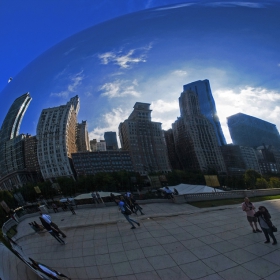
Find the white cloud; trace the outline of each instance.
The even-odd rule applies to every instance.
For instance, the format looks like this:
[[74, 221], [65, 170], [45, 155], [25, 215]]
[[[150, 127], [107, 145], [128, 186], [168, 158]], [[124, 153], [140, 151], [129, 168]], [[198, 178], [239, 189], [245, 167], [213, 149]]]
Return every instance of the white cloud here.
[[195, 3], [184, 3], [186, 4], [181, 4], [165, 7], [154, 9], [157, 11], [163, 10], [167, 10], [179, 8], [184, 7], [195, 5]]
[[226, 118], [239, 112], [259, 118], [277, 125], [278, 129], [280, 128], [279, 114], [280, 112], [280, 92], [275, 91], [262, 88], [255, 88], [247, 86], [242, 88], [236, 89], [223, 89], [223, 88], [215, 90], [213, 93], [216, 104], [218, 116], [219, 116], [224, 133], [227, 140], [230, 144], [231, 140], [230, 135], [228, 130]]
[[117, 80], [115, 81], [106, 83], [99, 88], [99, 90], [103, 92], [100, 96], [107, 96], [110, 98], [116, 98], [120, 97], [131, 96], [140, 97], [141, 93], [136, 90], [137, 84], [138, 86], [137, 80], [130, 81], [124, 80]]
[[113, 51], [97, 55], [100, 59], [102, 64], [106, 65], [110, 63], [117, 64], [120, 68], [125, 69], [131, 68], [133, 64], [137, 64], [141, 62], [146, 62], [147, 52], [152, 48], [152, 44], [151, 43], [145, 47], [133, 49], [126, 51], [121, 50], [117, 52], [113, 52]]
[[174, 111], [178, 111], [178, 106], [179, 108], [178, 101], [179, 100], [168, 101], [164, 101], [160, 99], [159, 100], [153, 101], [151, 104], [151, 109], [152, 109], [154, 113], [161, 113], [163, 114], [167, 112]]
[[265, 8], [266, 6], [266, 4], [265, 3], [261, 3], [243, 2], [216, 2], [212, 3], [208, 3], [204, 5], [210, 6], [217, 7], [215, 6], [222, 7], [231, 7], [238, 6], [252, 8]]
[[89, 136], [90, 140], [95, 139], [99, 140], [104, 139], [104, 132], [109, 131], [114, 131], [118, 134], [118, 127], [120, 123], [127, 119], [130, 113], [131, 109], [125, 110], [127, 109], [115, 108], [112, 111], [102, 115], [99, 121], [103, 124], [95, 128], [90, 132], [89, 131]]
[[70, 81], [70, 83], [66, 86], [66, 90], [61, 91], [56, 93], [51, 93], [50, 96], [55, 96], [59, 97], [68, 98], [70, 93], [76, 92], [77, 88], [81, 83], [84, 78], [83, 71], [80, 71], [79, 73], [72, 75], [69, 77]]

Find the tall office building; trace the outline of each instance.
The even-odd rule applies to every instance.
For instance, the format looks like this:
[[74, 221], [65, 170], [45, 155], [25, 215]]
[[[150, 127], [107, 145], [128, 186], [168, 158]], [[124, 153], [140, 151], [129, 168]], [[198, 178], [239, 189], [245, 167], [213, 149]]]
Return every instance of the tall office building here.
[[87, 121], [82, 121], [82, 123], [78, 123], [77, 126], [77, 148], [79, 152], [83, 152], [90, 151], [90, 146], [88, 133], [87, 126]]
[[19, 135], [20, 126], [24, 115], [32, 99], [28, 93], [26, 93], [16, 99], [11, 106], [5, 118], [1, 127], [0, 136], [0, 189], [7, 190], [11, 190], [14, 188], [21, 187], [26, 183], [30, 181], [37, 181], [36, 174], [27, 170], [26, 171], [25, 158], [24, 147], [24, 143], [26, 135], [22, 134]]
[[65, 176], [74, 178], [75, 174], [72, 163], [71, 154], [77, 152], [76, 137], [77, 139], [77, 116], [79, 109], [79, 97], [75, 96], [65, 105], [57, 107], [45, 109], [41, 113], [37, 127], [37, 134], [36, 136], [38, 141], [37, 154], [39, 163], [43, 178], [46, 180], [51, 180], [58, 177]]
[[[214, 99], [211, 90], [209, 80], [205, 79], [207, 80], [201, 80], [190, 83], [183, 86], [183, 90], [185, 91], [190, 90], [196, 93], [198, 97], [200, 109], [201, 114], [205, 116], [210, 122], [213, 126], [219, 146], [226, 145], [226, 142], [221, 126], [217, 113]], [[181, 114], [182, 116], [182, 112], [181, 110]], [[183, 108], [180, 109], [183, 110]]]
[[111, 132], [106, 132], [104, 133], [104, 137], [106, 144], [106, 149], [109, 150], [118, 150], [118, 145], [116, 132], [109, 131]]
[[179, 98], [179, 103], [181, 115], [172, 125], [173, 132], [176, 151], [182, 166], [185, 170], [189, 170], [206, 172], [213, 169], [219, 172], [226, 172], [226, 169], [223, 158], [213, 125], [200, 111], [198, 96], [196, 92], [189, 90], [184, 90], [184, 91]]
[[173, 131], [174, 130], [170, 129], [166, 131], [164, 131], [164, 135], [166, 143], [168, 155], [170, 165], [173, 170], [181, 170], [182, 168], [178, 157], [176, 151], [174, 138]]
[[270, 123], [252, 116], [247, 115], [242, 113], [238, 113], [227, 118], [228, 127], [234, 145], [239, 145], [253, 147], [257, 147], [263, 145], [271, 145], [280, 149], [280, 136], [275, 124]]
[[131, 156], [135, 171], [141, 174], [147, 174], [147, 172], [167, 172], [171, 170], [169, 164], [166, 145], [161, 126], [161, 123], [151, 121], [151, 115], [150, 104], [144, 103], [136, 102], [133, 111], [127, 119], [119, 125], [119, 133], [122, 149], [130, 151]]

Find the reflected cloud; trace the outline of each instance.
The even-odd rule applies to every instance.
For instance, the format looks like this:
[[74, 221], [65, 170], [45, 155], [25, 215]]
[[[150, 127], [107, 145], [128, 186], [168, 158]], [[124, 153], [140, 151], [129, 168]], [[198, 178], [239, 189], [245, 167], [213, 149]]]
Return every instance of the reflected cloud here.
[[109, 98], [116, 98], [128, 96], [140, 97], [141, 93], [137, 91], [135, 87], [139, 86], [137, 80], [130, 81], [126, 80], [117, 80], [113, 82], [111, 82], [105, 83], [105, 84], [101, 86], [99, 90], [103, 92], [100, 96], [106, 96]]
[[219, 7], [234, 7], [238, 6], [252, 8], [265, 8], [267, 4], [263, 3], [259, 3], [245, 2], [215, 2], [213, 3], [209, 3], [205, 4], [206, 6]]
[[106, 65], [112, 63], [119, 66], [120, 68], [125, 69], [131, 68], [133, 64], [137, 64], [141, 62], [146, 62], [147, 52], [152, 48], [152, 44], [151, 43], [145, 47], [133, 49], [126, 51], [121, 50], [117, 52], [113, 52], [113, 51], [100, 54], [98, 56], [101, 61], [101, 65], [102, 64]]
[[183, 3], [185, 4], [180, 4], [166, 7], [162, 7], [162, 8], [155, 9], [156, 11], [167, 10], [179, 8], [190, 6], [197, 4], [195, 3]]
[[123, 109], [119, 107], [118, 108], [114, 108], [111, 112], [106, 113], [102, 115], [99, 121], [103, 124], [101, 125], [100, 125], [89, 132], [89, 136], [90, 140], [94, 139], [101, 140], [99, 139], [104, 139], [104, 132], [109, 131], [116, 131], [118, 136], [118, 127], [120, 123], [127, 119], [130, 113], [131, 113], [131, 109]]
[[279, 116], [280, 112], [280, 92], [275, 91], [262, 88], [256, 88], [248, 86], [247, 87], [236, 89], [219, 89], [214, 92], [217, 110], [225, 136], [230, 141], [230, 135], [228, 131], [227, 122], [226, 118], [232, 115], [240, 112], [249, 115], [259, 118], [272, 123], [276, 125], [279, 130], [280, 126]]
[[84, 78], [83, 71], [84, 70], [80, 71], [80, 72], [69, 77], [70, 81], [70, 82], [67, 86], [66, 85], [67, 89], [56, 93], [54, 92], [50, 94], [50, 96], [54, 96], [59, 97], [68, 98], [70, 93], [76, 92], [77, 88], [81, 83]]

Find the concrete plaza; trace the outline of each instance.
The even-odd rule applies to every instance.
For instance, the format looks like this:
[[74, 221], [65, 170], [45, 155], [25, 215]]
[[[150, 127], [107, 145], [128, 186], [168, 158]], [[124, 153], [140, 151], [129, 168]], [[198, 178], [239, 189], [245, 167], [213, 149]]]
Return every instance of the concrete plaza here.
[[[245, 213], [241, 209], [241, 205], [228, 206], [199, 209], [187, 204], [165, 203], [142, 204], [145, 216], [131, 215], [142, 224], [134, 230], [130, 230], [130, 225], [125, 219], [116, 206], [97, 208], [76, 209], [76, 215], [72, 215], [70, 211], [50, 214], [53, 220], [67, 234], [66, 245], [60, 245], [48, 232], [36, 233], [29, 227], [28, 223], [35, 220], [39, 222], [38, 217], [27, 218], [18, 225], [18, 234], [14, 237], [22, 248], [23, 254], [49, 266], [59, 271], [72, 279], [109, 279], [113, 280], [172, 279], [202, 279], [217, 280], [262, 279], [273, 280], [280, 279], [280, 240], [278, 232], [275, 237], [279, 239], [279, 245], [264, 244], [265, 238], [263, 233], [253, 233], [247, 221]], [[263, 205], [269, 209], [274, 225], [280, 225], [280, 200], [255, 203], [256, 206]]]

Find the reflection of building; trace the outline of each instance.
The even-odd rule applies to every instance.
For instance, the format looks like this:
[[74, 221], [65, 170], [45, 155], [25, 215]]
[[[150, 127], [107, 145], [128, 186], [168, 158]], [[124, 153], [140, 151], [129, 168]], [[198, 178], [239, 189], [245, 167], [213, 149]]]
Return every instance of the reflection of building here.
[[109, 131], [111, 132], [106, 132], [104, 133], [104, 137], [106, 144], [106, 149], [109, 150], [118, 150], [118, 144], [117, 139], [116, 132], [115, 132]]
[[37, 136], [32, 136], [28, 134], [27, 134], [25, 138], [24, 145], [25, 164], [27, 170], [30, 171], [34, 171], [38, 173], [39, 174], [41, 173], [39, 164], [37, 156], [37, 145], [38, 141], [36, 137]]
[[37, 136], [38, 142], [37, 155], [43, 178], [53, 180], [51, 179], [63, 176], [74, 177], [74, 174], [72, 166], [71, 154], [77, 152], [76, 139], [77, 116], [79, 109], [79, 99], [77, 95], [64, 105], [57, 107], [45, 109], [41, 113], [37, 127]]
[[92, 152], [101, 151], [106, 151], [106, 144], [105, 140], [100, 140], [100, 142], [96, 142], [98, 141], [95, 139], [94, 139], [90, 141], [90, 148]]
[[272, 146], [270, 145], [263, 145], [265, 146], [261, 146], [257, 147], [256, 152], [260, 168], [261, 174], [278, 173], [280, 172], [280, 152]]
[[15, 100], [9, 110], [5, 118], [1, 127], [0, 136], [0, 189], [5, 189], [9, 190], [15, 187], [23, 186], [26, 183], [30, 181], [36, 181], [37, 177], [36, 173], [26, 170], [24, 148], [25, 134], [19, 134], [20, 125], [23, 117], [32, 98], [30, 96], [28, 92]]
[[129, 151], [99, 151], [97, 152], [87, 152], [73, 153], [72, 155], [74, 167], [76, 171], [78, 176], [85, 175], [93, 175], [99, 172], [117, 172], [123, 170], [129, 171], [130, 172], [134, 172], [134, 170], [131, 159]]
[[199, 170], [204, 172], [215, 169], [218, 172], [225, 172], [226, 168], [224, 162], [214, 128], [212, 124], [205, 116], [200, 113], [200, 110], [198, 98], [198, 94], [190, 90], [186, 90], [180, 95], [179, 101], [181, 116], [172, 125], [176, 152], [182, 166], [185, 170], [192, 170], [194, 171]]
[[279, 133], [275, 125], [271, 123], [265, 121], [242, 113], [238, 113], [227, 118], [228, 126], [233, 143], [233, 144], [245, 146], [256, 147], [263, 145], [263, 144], [268, 145], [272, 145], [280, 149], [280, 138]]
[[[183, 86], [184, 91], [189, 90], [190, 90], [196, 93], [198, 97], [199, 105], [201, 114], [203, 115], [209, 120], [213, 127], [215, 132], [218, 143], [221, 146], [226, 144], [226, 142], [217, 113], [214, 99], [211, 90], [209, 80], [205, 80], [201, 81], [201, 80], [187, 84]], [[184, 108], [181, 108], [181, 116], [182, 114], [182, 109]]]
[[136, 102], [133, 111], [128, 118], [128, 119], [119, 125], [119, 133], [122, 149], [130, 151], [135, 171], [145, 175], [148, 172], [168, 172], [170, 169], [167, 152], [165, 141], [161, 127], [161, 123], [151, 121], [151, 115], [150, 104], [144, 103]]
[[174, 138], [172, 129], [168, 129], [170, 130], [164, 131], [164, 135], [166, 143], [168, 155], [169, 161], [172, 169], [174, 170], [178, 170], [182, 169], [179, 159], [176, 152]]
[[90, 149], [89, 139], [87, 127], [87, 123], [86, 121], [82, 121], [82, 123], [78, 123], [77, 126], [77, 147], [78, 151], [89, 151]]

